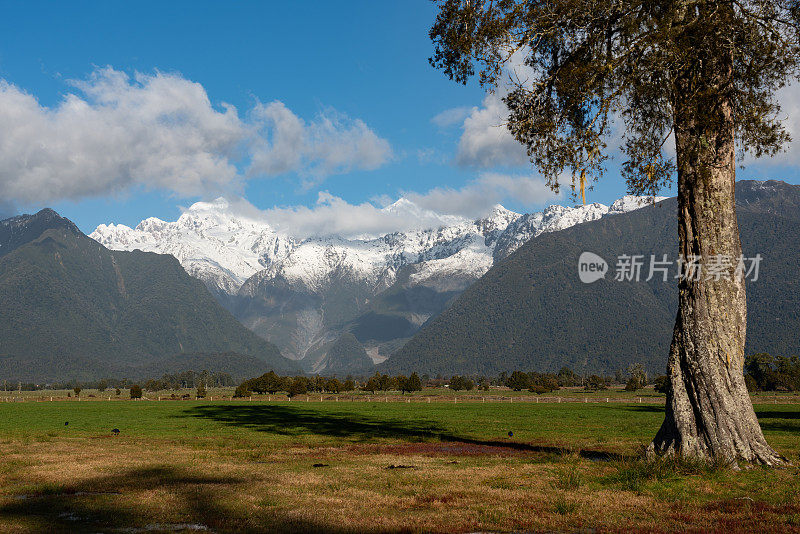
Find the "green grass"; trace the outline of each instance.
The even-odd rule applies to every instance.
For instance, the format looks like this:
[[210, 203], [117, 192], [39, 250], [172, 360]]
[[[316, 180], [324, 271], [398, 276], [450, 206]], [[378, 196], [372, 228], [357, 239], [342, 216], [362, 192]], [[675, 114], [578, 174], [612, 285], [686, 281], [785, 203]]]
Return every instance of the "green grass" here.
[[[219, 438], [229, 440], [242, 439], [280, 443], [302, 440], [306, 443], [359, 442], [400, 439], [410, 441], [451, 440], [455, 438], [509, 442], [544, 442], [569, 449], [596, 448], [618, 452], [633, 452], [637, 446], [646, 444], [656, 432], [663, 418], [663, 407], [650, 405], [600, 404], [564, 404], [434, 403], [428, 404], [321, 402], [224, 402], [184, 401], [180, 402], [81, 402], [0, 403], [0, 435], [6, 438], [21, 436], [55, 439], [61, 437], [107, 434], [115, 427], [128, 437], [174, 439]], [[796, 457], [800, 450], [800, 405], [756, 405], [762, 426], [771, 443]]]
[[[0, 532], [35, 532], [51, 530], [104, 531], [151, 524], [199, 523], [219, 532], [276, 531], [464, 531], [617, 529], [662, 530], [782, 530], [800, 527], [800, 481], [796, 468], [778, 470], [755, 468], [736, 473], [716, 466], [665, 460], [647, 463], [637, 455], [661, 425], [664, 407], [650, 404], [425, 403], [188, 401], [174, 402], [61, 402], [0, 403]], [[800, 451], [800, 405], [756, 405], [768, 441], [797, 464]]]
[[[486, 440], [531, 441], [539, 439], [562, 443], [566, 446], [591, 445], [610, 435], [629, 443], [644, 442], [655, 433], [662, 417], [658, 408], [617, 405], [579, 405], [565, 409], [566, 405], [499, 404], [489, 403], [432, 404], [319, 402], [183, 402], [80, 402], [0, 403], [0, 435], [9, 437], [18, 435], [83, 436], [108, 433], [114, 427], [131, 436], [170, 439], [188, 437], [234, 437], [281, 442], [306, 437], [322, 443], [336, 440], [359, 441], [387, 438], [414, 441], [458, 437]], [[508, 432], [513, 432], [513, 438], [509, 439]]]

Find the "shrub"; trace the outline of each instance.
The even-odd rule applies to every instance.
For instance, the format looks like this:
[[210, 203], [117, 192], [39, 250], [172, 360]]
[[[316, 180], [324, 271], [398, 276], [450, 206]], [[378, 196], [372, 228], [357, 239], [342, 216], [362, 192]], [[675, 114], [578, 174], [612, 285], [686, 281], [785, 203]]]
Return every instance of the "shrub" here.
[[201, 398], [205, 398], [207, 394], [206, 387], [201, 381], [198, 385], [196, 393], [196, 398], [200, 399]]
[[368, 379], [366, 383], [363, 388], [363, 390], [373, 393], [380, 388], [380, 375], [376, 373], [376, 375]]
[[333, 379], [328, 379], [325, 383], [324, 389], [328, 392], [333, 393], [338, 393], [342, 390], [342, 385], [340, 381], [335, 378], [331, 378]]
[[234, 397], [238, 398], [251, 396], [251, 391], [247, 387], [247, 381], [237, 386], [237, 387], [234, 393]]
[[138, 399], [142, 398], [142, 389], [139, 385], [135, 384], [130, 387], [130, 398], [133, 399]]
[[641, 382], [639, 377], [635, 376], [631, 376], [627, 382], [625, 387], [625, 391], [635, 391], [642, 388], [644, 386]]
[[308, 380], [304, 377], [295, 377], [291, 382], [288, 388], [288, 396], [291, 397], [298, 395], [306, 394], [308, 391]]
[[654, 383], [654, 387], [655, 391], [661, 393], [666, 394], [670, 391], [671, 387], [671, 383], [669, 377], [666, 375], [662, 375], [655, 378]]
[[273, 370], [257, 378], [247, 381], [247, 388], [257, 393], [265, 393], [274, 394], [279, 391], [287, 389], [287, 379], [278, 375]]
[[422, 391], [422, 386], [421, 381], [419, 377], [415, 371], [404, 382], [403, 391], [413, 392], [414, 391]]
[[605, 379], [597, 375], [591, 375], [588, 379], [585, 386], [585, 390], [590, 391], [594, 391], [603, 390], [607, 389], [607, 385]]
[[474, 382], [468, 378], [456, 375], [451, 378], [450, 383], [450, 389], [457, 391], [461, 390], [465, 390], [469, 391], [475, 388]]
[[759, 390], [758, 384], [757, 383], [755, 379], [750, 374], [746, 374], [745, 377], [745, 383], [748, 391], [750, 392], [754, 392]]
[[526, 373], [519, 371], [514, 371], [510, 377], [507, 380], [505, 385], [511, 389], [515, 391], [520, 391], [524, 389], [529, 389], [531, 385], [531, 381], [530, 376]]

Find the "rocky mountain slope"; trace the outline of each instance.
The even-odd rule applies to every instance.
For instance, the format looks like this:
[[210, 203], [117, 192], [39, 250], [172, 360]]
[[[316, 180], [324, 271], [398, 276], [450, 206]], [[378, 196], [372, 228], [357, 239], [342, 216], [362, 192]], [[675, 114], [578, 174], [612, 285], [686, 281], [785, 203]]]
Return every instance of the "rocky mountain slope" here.
[[216, 369], [245, 376], [274, 368], [286, 372], [298, 369], [292, 362], [283, 358], [275, 347], [246, 329], [212, 297], [202, 283], [188, 275], [173, 256], [141, 252], [111, 251], [81, 233], [73, 223], [50, 210], [0, 221], [0, 336], [0, 376], [9, 380], [38, 381], [152, 376], [153, 370], [174, 369], [173, 361], [190, 362], [190, 358], [176, 358], [182, 354], [203, 354], [203, 366], [217, 361]]
[[[351, 331], [376, 363], [384, 360], [425, 322], [444, 308], [453, 298], [489, 270], [496, 261], [506, 257], [532, 237], [644, 206], [648, 201], [627, 196], [609, 207], [599, 204], [575, 207], [552, 206], [539, 213], [520, 215], [499, 206], [484, 217], [474, 221], [442, 216], [449, 223], [436, 229], [421, 229], [360, 238], [332, 237], [299, 238], [281, 231], [258, 215], [240, 213], [225, 199], [194, 204], [172, 223], [150, 217], [133, 228], [112, 224], [99, 226], [90, 236], [110, 249], [150, 251], [175, 255], [189, 274], [201, 280], [242, 323], [262, 337], [277, 345], [284, 356], [300, 361], [307, 371], [324, 372], [327, 351], [342, 334]], [[420, 209], [405, 198], [383, 209], [413, 217]]]

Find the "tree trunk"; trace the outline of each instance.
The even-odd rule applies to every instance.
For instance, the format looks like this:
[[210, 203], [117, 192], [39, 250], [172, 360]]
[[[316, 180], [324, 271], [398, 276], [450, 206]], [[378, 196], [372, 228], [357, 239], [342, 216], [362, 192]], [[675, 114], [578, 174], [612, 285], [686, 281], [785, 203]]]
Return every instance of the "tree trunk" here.
[[[769, 465], [779, 465], [787, 462], [767, 444], [756, 417], [744, 380], [743, 372], [746, 325], [746, 301], [744, 277], [734, 271], [742, 254], [735, 207], [735, 156], [733, 110], [726, 93], [732, 85], [731, 59], [724, 54], [710, 55], [677, 80], [675, 86], [674, 117], [678, 180], [679, 253], [686, 259], [696, 256], [702, 267], [698, 279], [682, 278], [679, 283], [679, 303], [668, 362], [668, 374], [672, 387], [667, 396], [665, 420], [648, 450], [649, 454], [662, 454], [723, 460], [732, 463], [739, 460]], [[727, 275], [717, 280], [704, 271], [717, 255], [730, 258], [732, 263]]]

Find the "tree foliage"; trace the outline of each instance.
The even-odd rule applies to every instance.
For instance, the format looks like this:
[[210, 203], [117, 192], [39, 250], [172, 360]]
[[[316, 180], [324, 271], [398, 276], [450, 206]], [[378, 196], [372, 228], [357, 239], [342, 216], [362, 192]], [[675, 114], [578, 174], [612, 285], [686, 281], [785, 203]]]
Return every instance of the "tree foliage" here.
[[[526, 147], [532, 162], [556, 191], [564, 174], [570, 176], [573, 190], [582, 173], [589, 181], [603, 176], [609, 136], [622, 134], [623, 170], [630, 192], [654, 194], [671, 180], [675, 165], [665, 145], [674, 129], [677, 102], [697, 108], [720, 94], [731, 103], [739, 148], [758, 157], [776, 153], [788, 139], [774, 94], [789, 78], [796, 77], [800, 58], [800, 9], [797, 0], [737, 0], [722, 2], [707, 0], [678, 0], [655, 2], [636, 0], [438, 0], [440, 10], [429, 34], [436, 48], [429, 62], [455, 81], [465, 83], [478, 71], [481, 83], [491, 90], [503, 83], [509, 88], [504, 100], [509, 109], [507, 125], [514, 137]], [[719, 86], [706, 75], [711, 64], [726, 71]], [[521, 66], [507, 77], [503, 76], [522, 57]], [[617, 120], [623, 128], [612, 128]]]
[[800, 358], [796, 356], [791, 357], [775, 356], [765, 353], [759, 353], [747, 357], [745, 363], [746, 378], [750, 378], [748, 385], [750, 390], [773, 391], [800, 391]]

